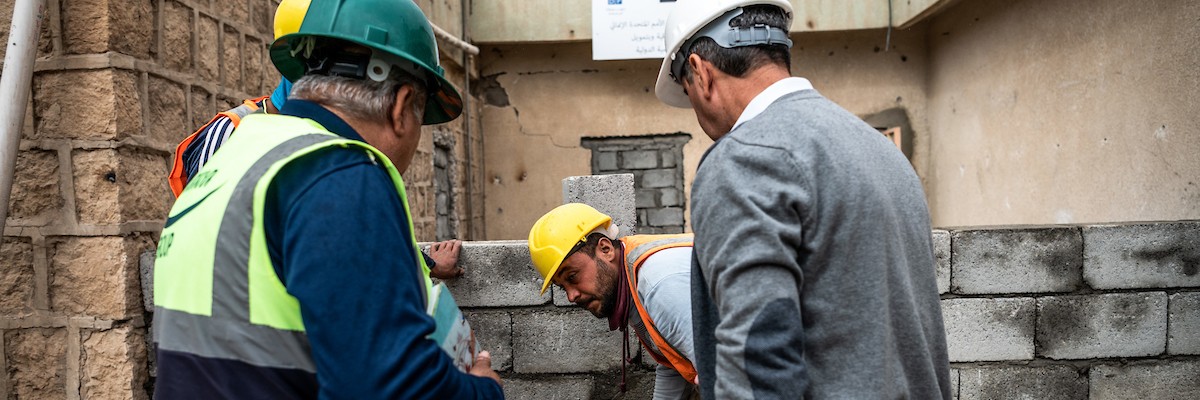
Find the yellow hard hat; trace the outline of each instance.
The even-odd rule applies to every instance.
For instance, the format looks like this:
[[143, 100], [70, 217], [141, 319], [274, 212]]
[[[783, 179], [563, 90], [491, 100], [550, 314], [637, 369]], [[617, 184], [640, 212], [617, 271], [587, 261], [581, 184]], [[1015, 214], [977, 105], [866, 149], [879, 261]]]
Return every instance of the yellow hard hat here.
[[[544, 215], [534, 224], [529, 233], [528, 244], [533, 265], [544, 281], [541, 291], [543, 295], [551, 283], [552, 278], [561, 264], [580, 243], [585, 241], [587, 236], [598, 228], [609, 229], [612, 224], [612, 218], [585, 204], [579, 203], [569, 203], [557, 207]], [[609, 232], [609, 238], [616, 234]]]
[[274, 18], [274, 37], [277, 39], [285, 35], [298, 32], [308, 10], [311, 0], [282, 0], [277, 8]]

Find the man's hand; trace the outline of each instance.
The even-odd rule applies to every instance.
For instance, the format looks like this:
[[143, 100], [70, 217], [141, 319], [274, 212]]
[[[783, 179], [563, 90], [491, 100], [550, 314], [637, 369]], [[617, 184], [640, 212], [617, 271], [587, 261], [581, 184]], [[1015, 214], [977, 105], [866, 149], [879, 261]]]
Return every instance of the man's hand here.
[[476, 357], [474, 364], [468, 374], [475, 376], [489, 378], [494, 380], [503, 387], [501, 379], [496, 372], [491, 369], [491, 357], [489, 352], [485, 351], [481, 351]]
[[465, 273], [462, 268], [457, 266], [458, 259], [461, 247], [461, 241], [457, 240], [448, 240], [448, 241], [433, 243], [430, 247], [429, 256], [434, 260], [435, 264], [429, 272], [432, 277], [444, 280], [456, 278], [461, 276]]

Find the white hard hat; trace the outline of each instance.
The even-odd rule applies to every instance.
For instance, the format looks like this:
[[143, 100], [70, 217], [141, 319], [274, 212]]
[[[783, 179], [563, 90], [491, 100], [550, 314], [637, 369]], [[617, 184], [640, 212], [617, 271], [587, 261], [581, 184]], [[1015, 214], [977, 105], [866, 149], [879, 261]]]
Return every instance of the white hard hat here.
[[[793, 10], [791, 3], [787, 0], [702, 0], [692, 1], [678, 0], [666, 21], [665, 42], [667, 51], [660, 69], [655, 88], [655, 95], [667, 105], [683, 108], [691, 108], [691, 104], [681, 85], [672, 78], [672, 62], [677, 58], [681, 47], [703, 28], [731, 11], [750, 5], [772, 5], [782, 8], [790, 17]], [[779, 31], [770, 31], [767, 37], [777, 43]], [[790, 48], [791, 42], [785, 38], [787, 32], [783, 32], [783, 39]], [[757, 42], [761, 44], [768, 42]]]

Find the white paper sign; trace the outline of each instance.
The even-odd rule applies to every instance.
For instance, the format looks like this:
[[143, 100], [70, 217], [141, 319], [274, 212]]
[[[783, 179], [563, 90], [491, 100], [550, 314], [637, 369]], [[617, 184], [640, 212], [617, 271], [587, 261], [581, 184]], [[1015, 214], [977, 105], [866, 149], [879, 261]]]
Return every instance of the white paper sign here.
[[675, 4], [675, 0], [592, 0], [592, 39], [594, 60], [645, 59], [663, 58], [666, 52], [664, 38], [666, 20], [672, 8]]

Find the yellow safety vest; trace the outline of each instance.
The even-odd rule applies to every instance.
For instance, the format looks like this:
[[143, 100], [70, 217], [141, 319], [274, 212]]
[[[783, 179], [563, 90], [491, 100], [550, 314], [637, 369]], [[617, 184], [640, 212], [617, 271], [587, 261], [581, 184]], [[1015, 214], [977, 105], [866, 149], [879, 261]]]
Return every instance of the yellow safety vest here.
[[[271, 181], [286, 164], [304, 155], [329, 147], [358, 148], [385, 167], [392, 179], [407, 215], [409, 211], [403, 179], [388, 158], [368, 144], [339, 137], [311, 120], [289, 116], [254, 114], [244, 119], [229, 140], [191, 180], [174, 205], [160, 236], [154, 272], [154, 296], [155, 308], [154, 339], [160, 349], [188, 353], [204, 357], [236, 360], [257, 366], [296, 369], [316, 373], [297, 299], [289, 294], [275, 271], [268, 252], [263, 220], [266, 191]], [[427, 301], [432, 286], [428, 274], [429, 270], [417, 246], [410, 217], [409, 230], [417, 266], [413, 273], [422, 279]]]

